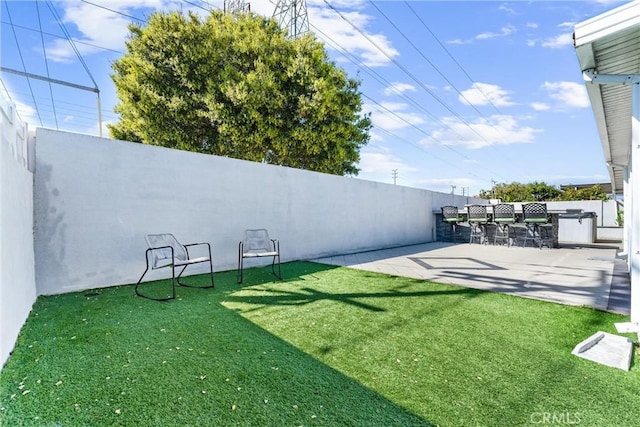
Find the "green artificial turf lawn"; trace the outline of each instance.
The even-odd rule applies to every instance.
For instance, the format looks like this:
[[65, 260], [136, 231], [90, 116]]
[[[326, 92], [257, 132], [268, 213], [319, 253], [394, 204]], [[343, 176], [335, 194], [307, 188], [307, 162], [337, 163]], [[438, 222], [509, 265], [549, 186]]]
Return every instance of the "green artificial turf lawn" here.
[[[435, 425], [452, 426], [514, 426], [552, 423], [591, 426], [635, 425], [639, 417], [640, 369], [634, 365], [629, 373], [571, 356], [572, 347], [598, 330], [615, 333], [614, 323], [628, 319], [624, 316], [469, 289], [306, 262], [283, 264], [284, 281], [274, 281], [267, 268], [247, 270], [243, 286], [235, 284], [235, 271], [216, 274], [216, 289], [178, 288], [178, 300], [160, 303], [133, 296], [132, 285], [39, 298], [19, 337], [13, 354], [0, 374], [0, 425], [117, 425], [376, 426]], [[206, 284], [207, 275], [188, 278]], [[148, 286], [168, 287], [166, 281]]]

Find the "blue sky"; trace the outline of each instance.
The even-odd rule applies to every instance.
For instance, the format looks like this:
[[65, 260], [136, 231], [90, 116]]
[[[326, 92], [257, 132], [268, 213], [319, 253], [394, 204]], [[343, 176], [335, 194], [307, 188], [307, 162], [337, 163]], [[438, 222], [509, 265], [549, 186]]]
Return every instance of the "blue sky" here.
[[[498, 183], [543, 181], [553, 185], [609, 182], [600, 142], [572, 42], [573, 25], [625, 3], [618, 1], [417, 1], [307, 0], [310, 27], [325, 44], [332, 60], [361, 82], [365, 113], [370, 111], [374, 126], [369, 144], [361, 151], [359, 178], [393, 184], [392, 171], [397, 170], [396, 184], [439, 191], [473, 195]], [[110, 77], [111, 63], [123, 55], [128, 22], [139, 22], [154, 11], [191, 10], [205, 14], [204, 8], [222, 8], [222, 1], [108, 0], [32, 1], [1, 1], [1, 67], [99, 89], [103, 123], [118, 121], [113, 109], [118, 100]], [[96, 93], [2, 72], [1, 79], [22, 118], [33, 128], [41, 126], [97, 135], [99, 131]], [[251, 10], [271, 17], [275, 0], [252, 0]], [[64, 36], [66, 31], [74, 40], [81, 59]], [[61, 28], [55, 14], [65, 23]]]

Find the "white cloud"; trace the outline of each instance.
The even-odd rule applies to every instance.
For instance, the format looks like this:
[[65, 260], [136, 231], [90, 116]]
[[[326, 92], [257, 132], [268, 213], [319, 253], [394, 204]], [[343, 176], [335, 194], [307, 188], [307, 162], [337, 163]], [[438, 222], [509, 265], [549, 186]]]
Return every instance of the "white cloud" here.
[[538, 28], [538, 24], [534, 22], [529, 22], [531, 23], [527, 23], [526, 26], [527, 28], [536, 29]]
[[554, 49], [567, 47], [573, 45], [573, 39], [571, 33], [564, 33], [557, 36], [546, 39], [540, 44], [544, 47]]
[[[308, 18], [311, 25], [310, 30], [316, 33], [317, 37], [327, 43], [327, 48], [334, 48], [338, 45], [338, 50], [344, 50], [361, 59], [366, 66], [385, 66], [392, 60], [388, 58], [394, 58], [400, 54], [392, 45], [391, 41], [383, 34], [367, 32], [366, 28], [374, 18], [361, 12], [366, 2], [362, 0], [334, 0], [330, 2], [331, 6], [339, 11], [346, 19], [342, 18], [337, 12], [328, 7], [323, 0], [307, 0], [307, 6]], [[275, 2], [267, 1], [251, 2], [251, 11], [271, 18], [275, 9]], [[360, 29], [365, 35], [361, 34], [349, 22]], [[217, 2], [222, 4], [221, 0]]]
[[510, 115], [493, 115], [489, 119], [485, 118], [478, 119], [474, 122], [466, 124], [459, 119], [453, 117], [445, 118], [442, 122], [446, 127], [434, 131], [429, 139], [424, 139], [421, 143], [428, 145], [439, 144], [453, 146], [462, 146], [471, 149], [477, 149], [492, 145], [505, 145], [525, 143], [532, 143], [535, 139], [535, 134], [541, 132], [541, 130], [521, 125], [516, 118]]
[[499, 37], [503, 37], [508, 36], [516, 31], [515, 27], [511, 25], [507, 25], [502, 27], [500, 32], [497, 33], [493, 32], [487, 32], [476, 35], [475, 38], [478, 40], [484, 40]]
[[452, 193], [452, 186], [454, 186], [453, 190], [456, 195], [460, 195], [464, 193], [468, 195], [471, 186], [478, 184], [471, 179], [456, 177], [450, 178], [431, 178], [416, 180], [416, 187], [426, 188], [430, 190], [445, 193]]
[[545, 82], [542, 86], [548, 93], [549, 97], [559, 102], [560, 107], [579, 108], [586, 108], [590, 106], [587, 91], [584, 85], [579, 83], [564, 81], [557, 82]]
[[[330, 0], [330, 4], [334, 7], [339, 8], [346, 8], [348, 7], [354, 9], [360, 8], [366, 4], [366, 0]], [[324, 0], [308, 0], [307, 3], [308, 6], [325, 6], [326, 4]]]
[[540, 102], [535, 102], [531, 103], [531, 105], [532, 108], [537, 111], [546, 111], [551, 109], [551, 108], [548, 104]]
[[[352, 54], [360, 57], [365, 65], [374, 67], [386, 65], [400, 53], [393, 47], [391, 42], [384, 34], [367, 32], [366, 28], [373, 18], [358, 11], [339, 11], [346, 20], [333, 10], [326, 7], [308, 7], [309, 20], [314, 24], [311, 30], [315, 31], [314, 27], [319, 30], [316, 35], [322, 40], [326, 41], [329, 47], [336, 45]], [[354, 26], [360, 29], [365, 35], [361, 34]]]
[[389, 131], [393, 131], [415, 125], [419, 125], [424, 123], [422, 116], [416, 113], [407, 112], [403, 111], [409, 106], [403, 103], [381, 102], [380, 106], [371, 104], [364, 105], [363, 111], [372, 111], [371, 118], [374, 126]]
[[[143, 15], [136, 11], [144, 8], [155, 11], [166, 10], [192, 10], [197, 13], [206, 13], [201, 9], [197, 8], [187, 9], [188, 5], [179, 1], [161, 0], [111, 0], [108, 5], [108, 9], [75, 0], [67, 0], [60, 3], [64, 10], [62, 17], [63, 23], [70, 33], [80, 32], [79, 36], [73, 37], [84, 43], [76, 43], [76, 47], [81, 55], [90, 55], [97, 52], [102, 52], [102, 48], [118, 50], [124, 50], [124, 42], [129, 32], [127, 27], [132, 22], [140, 23], [126, 15], [143, 19]], [[76, 60], [76, 53], [68, 41], [57, 39], [46, 48], [49, 59], [59, 62], [67, 62]], [[212, 8], [217, 3], [222, 4], [221, 0], [211, 3]], [[120, 12], [120, 14], [112, 12], [112, 10]]]
[[571, 30], [573, 30], [574, 27], [576, 23], [575, 22], [567, 21], [568, 22], [563, 22], [557, 25], [558, 28], [563, 28]]
[[447, 43], [450, 44], [460, 45], [473, 43], [476, 40], [486, 40], [494, 38], [502, 37], [506, 37], [512, 34], [517, 30], [515, 26], [511, 25], [506, 25], [501, 28], [500, 32], [486, 32], [478, 34], [474, 37], [470, 39], [456, 39], [448, 40]]
[[360, 168], [363, 173], [388, 173], [391, 179], [391, 172], [395, 169], [405, 172], [414, 172], [418, 169], [407, 164], [390, 152], [383, 150], [375, 152], [367, 151], [363, 150], [360, 155], [361, 159], [359, 165]]
[[14, 102], [16, 107], [16, 111], [21, 121], [28, 124], [30, 128], [34, 128], [40, 124], [39, 120], [37, 116], [37, 113], [35, 109], [29, 105], [22, 102], [16, 100]]
[[[130, 22], [138, 22], [124, 15], [143, 18], [142, 9], [157, 11], [180, 10], [184, 12], [189, 10], [201, 15], [206, 15], [207, 11], [179, 0], [111, 0], [107, 8], [120, 12], [125, 15], [118, 14], [104, 8], [75, 0], [67, 0], [61, 3], [64, 10], [62, 18], [65, 25], [74, 26], [80, 34], [76, 39], [87, 44], [77, 43], [76, 47], [82, 55], [89, 55], [101, 51], [97, 46], [117, 50], [124, 50], [124, 42], [129, 32], [127, 27]], [[307, 7], [310, 22], [325, 34], [317, 33], [318, 37], [327, 41], [328, 45], [336, 45], [361, 58], [367, 66], [380, 66], [389, 64], [390, 58], [394, 58], [400, 54], [384, 34], [367, 32], [366, 28], [374, 17], [359, 12], [363, 4], [363, 0], [345, 1], [332, 1], [331, 5], [340, 11], [345, 18], [363, 31], [364, 35], [360, 33], [321, 0], [309, 0]], [[57, 40], [47, 47], [48, 56], [52, 61], [64, 62], [75, 61], [76, 54], [66, 40]], [[251, 5], [252, 11], [268, 17], [272, 17], [275, 7], [272, 2], [262, 1]], [[220, 9], [224, 6], [222, 0], [207, 2], [214, 9]]]
[[471, 40], [453, 39], [446, 42], [449, 44], [458, 45], [468, 44], [471, 43]]
[[510, 8], [505, 4], [501, 4], [497, 9], [511, 15], [516, 15], [517, 13], [514, 9]]
[[497, 107], [504, 107], [514, 105], [514, 104], [509, 98], [509, 92], [496, 85], [484, 83], [474, 83], [471, 88], [463, 91], [459, 97], [460, 102], [469, 105], [486, 105], [490, 103]]
[[415, 86], [406, 83], [398, 82], [392, 82], [392, 84], [384, 89], [384, 94], [388, 96], [393, 95], [400, 95], [405, 92], [410, 91], [415, 92], [416, 90]]

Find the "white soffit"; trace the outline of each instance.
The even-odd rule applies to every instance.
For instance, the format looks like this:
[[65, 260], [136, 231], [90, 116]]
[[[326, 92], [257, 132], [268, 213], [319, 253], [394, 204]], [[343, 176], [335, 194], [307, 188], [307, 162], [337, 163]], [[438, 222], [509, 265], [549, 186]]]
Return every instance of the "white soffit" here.
[[636, 0], [617, 8], [580, 23], [576, 24], [574, 32], [575, 47], [594, 42], [600, 39], [605, 38], [632, 27], [640, 25], [640, 1]]
[[[582, 72], [591, 68], [600, 74], [616, 74], [621, 75], [640, 74], [640, 0], [636, 0], [576, 25], [574, 31], [574, 44]], [[621, 166], [627, 165], [631, 139], [631, 87], [627, 85], [604, 85], [585, 83], [594, 113], [606, 161], [609, 167], [613, 187], [615, 192], [622, 192], [625, 172]]]

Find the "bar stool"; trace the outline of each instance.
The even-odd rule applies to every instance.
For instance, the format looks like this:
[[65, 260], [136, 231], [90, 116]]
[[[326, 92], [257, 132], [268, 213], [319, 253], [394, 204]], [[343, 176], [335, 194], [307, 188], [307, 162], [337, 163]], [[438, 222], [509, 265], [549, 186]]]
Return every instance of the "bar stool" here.
[[468, 215], [468, 221], [471, 227], [470, 244], [477, 238], [479, 244], [486, 243], [486, 225], [489, 221], [486, 206], [482, 205], [470, 205], [467, 207]]
[[[528, 231], [523, 241], [523, 247], [526, 246], [527, 241], [531, 241], [541, 249], [544, 243], [551, 249], [551, 244], [552, 236], [550, 239], [549, 234], [553, 235], [544, 226], [549, 223], [548, 222], [547, 208], [545, 203], [534, 202], [536, 203], [531, 203], [523, 204], [523, 221], [527, 227]], [[541, 234], [541, 227], [545, 228], [544, 235]]]
[[451, 232], [451, 239], [453, 243], [456, 243], [456, 227], [458, 223], [462, 221], [457, 206], [442, 206], [441, 209], [442, 215], [442, 219], [444, 223], [449, 224]]
[[514, 205], [503, 203], [502, 204], [498, 204], [493, 207], [493, 220], [496, 224], [496, 232], [494, 238], [494, 246], [499, 240], [505, 242], [506, 242], [508, 247], [511, 245], [511, 230], [510, 226], [516, 222]]

